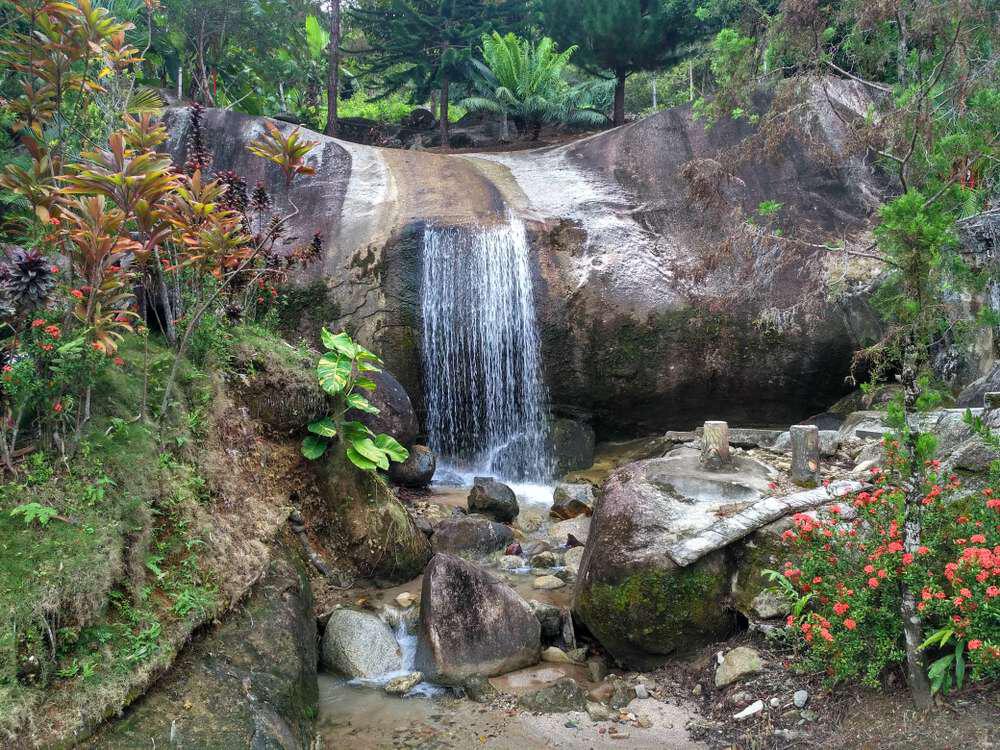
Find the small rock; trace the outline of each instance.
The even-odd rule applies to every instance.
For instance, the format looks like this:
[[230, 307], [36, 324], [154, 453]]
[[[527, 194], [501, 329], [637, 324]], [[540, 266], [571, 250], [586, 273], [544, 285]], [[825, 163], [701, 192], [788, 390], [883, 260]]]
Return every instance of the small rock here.
[[612, 711], [602, 703], [590, 701], [587, 701], [586, 706], [586, 711], [592, 720], [596, 722], [601, 721], [607, 721], [612, 719], [613, 717]]
[[769, 701], [769, 705], [773, 708], [779, 708], [781, 704], [781, 700], [776, 697], [772, 697]]
[[538, 621], [540, 621], [542, 638], [551, 641], [559, 638], [562, 630], [562, 614], [559, 608], [553, 605], [535, 600], [530, 600], [529, 605]]
[[518, 703], [529, 710], [541, 713], [562, 713], [577, 710], [584, 710], [586, 706], [586, 697], [576, 681], [571, 678], [563, 678], [552, 685], [536, 692], [521, 696]]
[[591, 516], [593, 512], [594, 500], [594, 491], [592, 486], [588, 484], [580, 484], [558, 483], [555, 488], [553, 498], [553, 503], [550, 510], [550, 516], [555, 519], [568, 520], [581, 515]]
[[478, 703], [489, 703], [497, 693], [496, 690], [486, 677], [480, 675], [476, 675], [468, 678], [461, 684], [467, 697], [471, 700]]
[[716, 671], [715, 678], [716, 687], [724, 687], [748, 675], [759, 672], [763, 667], [763, 663], [757, 651], [748, 647], [742, 646], [729, 651], [724, 657]]
[[553, 575], [543, 575], [535, 579], [532, 585], [534, 589], [545, 590], [551, 590], [560, 588], [566, 585], [564, 581]]
[[805, 707], [809, 701], [810, 695], [808, 691], [804, 689], [799, 689], [793, 695], [793, 703], [795, 707], [801, 709]]
[[733, 716], [734, 720], [743, 720], [759, 713], [764, 710], [764, 704], [762, 700], [758, 700]]
[[745, 691], [739, 691], [729, 697], [729, 703], [736, 705], [745, 705], [753, 700], [753, 696]]
[[525, 567], [525, 562], [521, 557], [510, 555], [504, 555], [499, 558], [498, 565], [501, 570], [516, 570]]
[[808, 737], [808, 733], [800, 730], [780, 729], [775, 729], [773, 733], [775, 737], [789, 742], [802, 740]]
[[412, 607], [416, 603], [416, 598], [411, 592], [401, 592], [395, 599], [396, 603], [401, 607], [406, 608]]
[[636, 698], [644, 700], [650, 698], [649, 693], [645, 685], [641, 684], [637, 684], [634, 688]]
[[551, 646], [544, 649], [541, 653], [541, 660], [545, 662], [558, 663], [571, 663], [571, 660], [565, 651], [555, 646]]
[[480, 513], [502, 523], [509, 523], [518, 517], [519, 507], [514, 491], [507, 485], [493, 481], [475, 484], [470, 492], [467, 502], [469, 513]]
[[695, 685], [692, 689], [692, 695], [697, 696], [701, 696], [703, 692], [702, 686], [700, 683]]
[[505, 551], [505, 555], [512, 556], [520, 556], [522, 553], [522, 548], [519, 542], [514, 542], [507, 547]]
[[652, 720], [645, 716], [641, 716], [636, 719], [636, 723], [638, 727], [645, 729], [650, 729], [653, 725]]
[[769, 590], [764, 590], [757, 595], [751, 602], [751, 609], [762, 619], [772, 619], [787, 616], [790, 611], [790, 603], [786, 597], [776, 592]]
[[391, 679], [384, 685], [384, 691], [390, 695], [404, 695], [423, 680], [423, 673], [419, 672], [414, 672]]
[[607, 662], [601, 657], [595, 657], [587, 660], [587, 666], [589, 679], [593, 682], [601, 682], [607, 674]]
[[552, 552], [546, 551], [534, 555], [531, 559], [531, 566], [538, 568], [551, 568], [557, 566], [557, 558]]

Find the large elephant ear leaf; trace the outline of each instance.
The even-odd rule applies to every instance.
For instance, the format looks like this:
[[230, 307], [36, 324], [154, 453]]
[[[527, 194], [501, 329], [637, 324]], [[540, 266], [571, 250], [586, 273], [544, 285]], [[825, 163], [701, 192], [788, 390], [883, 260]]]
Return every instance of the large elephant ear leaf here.
[[364, 471], [371, 471], [377, 468], [377, 464], [364, 456], [352, 446], [348, 446], [346, 450], [346, 454], [348, 458], [355, 466]]
[[352, 371], [351, 359], [342, 355], [331, 356], [325, 354], [320, 360], [317, 366], [317, 373], [320, 386], [331, 395], [336, 395], [342, 392], [348, 385]]
[[327, 442], [310, 434], [304, 438], [301, 447], [301, 451], [304, 457], [310, 460], [315, 460], [321, 457], [326, 451], [328, 446]]
[[332, 438], [336, 436], [337, 432], [335, 424], [329, 416], [314, 422], [308, 425], [308, 431], [316, 435], [327, 438]]
[[[355, 382], [356, 386], [365, 390], [370, 393], [375, 391], [377, 388], [377, 384], [369, 378], [362, 376], [357, 378]], [[363, 371], [366, 371], [362, 368]]]
[[409, 451], [394, 438], [386, 434], [379, 434], [373, 440], [374, 445], [385, 453], [392, 461], [401, 462], [406, 461], [409, 456]]
[[371, 404], [365, 397], [358, 393], [351, 393], [346, 398], [347, 404], [352, 408], [370, 414], [380, 414], [380, 409]]
[[333, 334], [325, 328], [321, 332], [322, 343], [327, 350], [334, 351], [347, 357], [353, 359], [358, 356], [358, 348], [346, 332], [341, 332], [337, 334]]
[[362, 456], [376, 464], [380, 469], [388, 470], [389, 466], [389, 461], [385, 452], [378, 448], [371, 438], [366, 438], [352, 442], [351, 447]]

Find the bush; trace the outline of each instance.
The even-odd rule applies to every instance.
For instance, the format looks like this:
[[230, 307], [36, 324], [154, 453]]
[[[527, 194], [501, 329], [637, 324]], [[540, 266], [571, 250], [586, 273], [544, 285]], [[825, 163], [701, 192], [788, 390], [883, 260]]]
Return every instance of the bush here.
[[825, 670], [833, 681], [856, 680], [875, 687], [886, 670], [906, 661], [901, 611], [903, 584], [916, 594], [927, 640], [923, 646], [932, 663], [929, 672], [933, 689], [945, 691], [962, 683], [967, 674], [975, 681], [1000, 677], [1000, 472], [995, 464], [988, 487], [978, 492], [964, 490], [959, 476], [941, 477], [939, 461], [927, 461], [923, 474], [921, 543], [915, 555], [904, 550], [903, 529], [905, 461], [896, 439], [886, 439], [886, 466], [872, 469], [873, 490], [859, 493], [842, 505], [832, 505], [823, 511], [795, 515], [795, 529], [784, 532], [791, 554], [781, 573], [783, 586], [805, 605], [803, 614], [789, 616], [787, 625], [805, 648], [807, 667]]

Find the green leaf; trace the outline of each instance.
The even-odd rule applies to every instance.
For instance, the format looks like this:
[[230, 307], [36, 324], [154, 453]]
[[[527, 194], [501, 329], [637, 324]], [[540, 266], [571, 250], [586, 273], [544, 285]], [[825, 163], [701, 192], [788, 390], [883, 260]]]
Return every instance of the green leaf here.
[[312, 15], [308, 15], [305, 22], [305, 27], [307, 46], [311, 57], [315, 59], [322, 56], [329, 42], [329, 33], [320, 24], [317, 18]]
[[409, 451], [391, 436], [384, 434], [380, 434], [374, 437], [373, 441], [376, 447], [385, 453], [392, 461], [401, 462], [405, 461], [409, 456]]
[[310, 460], [315, 460], [321, 457], [326, 451], [328, 446], [327, 442], [312, 435], [304, 437], [301, 448], [302, 455]]
[[332, 438], [336, 436], [337, 432], [335, 424], [329, 416], [308, 425], [308, 431], [320, 436], [327, 438]]
[[321, 334], [323, 344], [326, 349], [337, 352], [352, 359], [356, 358], [358, 354], [358, 348], [346, 332], [341, 332], [334, 335], [324, 328]]
[[964, 662], [963, 652], [965, 645], [965, 641], [960, 641], [956, 644], [955, 655], [955, 666], [956, 688], [961, 689], [963, 685], [965, 673], [965, 660]]
[[373, 434], [367, 426], [358, 421], [350, 421], [342, 424], [342, 437], [349, 442], [353, 442], [357, 440], [361, 440], [372, 436]]
[[380, 468], [386, 471], [389, 467], [389, 461], [386, 453], [377, 447], [371, 438], [367, 437], [362, 439], [351, 442], [351, 447], [362, 456], [376, 464]]
[[358, 393], [351, 393], [347, 395], [346, 400], [347, 404], [352, 408], [370, 414], [379, 414], [380, 410], [369, 402], [365, 397]]
[[371, 471], [377, 468], [377, 464], [371, 461], [362, 455], [356, 450], [352, 446], [348, 446], [346, 450], [346, 454], [349, 460], [358, 468], [365, 471]]
[[360, 377], [356, 379], [355, 383], [358, 387], [363, 389], [369, 392], [369, 393], [374, 392], [377, 388], [377, 384], [372, 380], [368, 378], [364, 377]]
[[341, 355], [334, 357], [325, 354], [320, 360], [317, 366], [317, 373], [320, 385], [329, 395], [336, 395], [342, 392], [348, 385], [352, 371], [351, 359]]

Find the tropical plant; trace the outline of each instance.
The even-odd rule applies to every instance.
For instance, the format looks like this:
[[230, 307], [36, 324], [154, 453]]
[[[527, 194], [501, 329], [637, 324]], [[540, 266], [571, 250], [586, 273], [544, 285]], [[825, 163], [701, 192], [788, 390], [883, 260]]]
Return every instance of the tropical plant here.
[[309, 141], [302, 138], [300, 129], [296, 128], [286, 136], [272, 123], [268, 121], [264, 132], [247, 147], [250, 152], [269, 160], [279, 165], [285, 177], [286, 186], [290, 185], [295, 175], [314, 174], [316, 170], [305, 163], [305, 156], [316, 145], [316, 141]]
[[553, 40], [546, 36], [536, 44], [510, 33], [503, 36], [495, 32], [482, 38], [482, 61], [472, 59], [472, 84], [477, 94], [461, 101], [460, 105], [473, 112], [489, 112], [502, 115], [501, 141], [509, 141], [508, 119], [512, 118], [531, 134], [532, 140], [537, 140], [542, 125], [546, 123], [598, 126], [608, 121], [603, 114], [580, 104], [581, 91], [572, 89], [563, 78], [563, 73], [577, 47], [572, 46], [559, 53]]
[[388, 470], [390, 461], [403, 462], [410, 453], [390, 435], [375, 434], [360, 421], [347, 419], [349, 412], [356, 411], [368, 414], [378, 414], [379, 410], [363, 395], [362, 391], [373, 392], [377, 384], [368, 376], [380, 371], [382, 362], [375, 354], [353, 341], [345, 331], [334, 335], [324, 328], [322, 332], [322, 342], [327, 352], [319, 359], [317, 373], [320, 387], [335, 400], [335, 407], [331, 414], [308, 425], [309, 434], [302, 442], [302, 454], [313, 461], [324, 455], [333, 439], [342, 445], [348, 459], [356, 466], [364, 471]]

